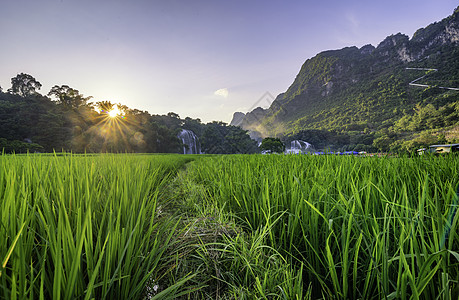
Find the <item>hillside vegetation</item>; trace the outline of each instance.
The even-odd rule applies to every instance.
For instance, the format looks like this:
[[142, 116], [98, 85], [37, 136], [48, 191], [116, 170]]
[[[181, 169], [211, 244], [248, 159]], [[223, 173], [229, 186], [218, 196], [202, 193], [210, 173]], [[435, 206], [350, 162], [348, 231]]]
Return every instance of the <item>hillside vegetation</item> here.
[[[376, 47], [369, 45], [360, 48], [350, 47], [339, 50], [325, 51], [306, 61], [292, 84], [287, 91], [276, 98], [269, 109], [264, 110], [260, 108], [246, 114], [239, 122], [242, 128], [257, 132], [262, 136], [276, 136], [288, 141], [294, 139], [314, 138], [316, 132], [333, 138], [322, 140], [319, 147], [372, 149], [376, 150], [403, 149], [407, 150], [425, 144], [440, 142], [459, 142], [459, 90], [450, 90], [439, 87], [450, 87], [459, 89], [459, 8], [452, 15], [439, 22], [417, 31], [410, 40], [408, 36], [399, 33], [388, 37]], [[417, 82], [429, 87], [410, 86], [410, 82], [427, 75]], [[431, 68], [439, 71], [411, 70], [406, 68]]]

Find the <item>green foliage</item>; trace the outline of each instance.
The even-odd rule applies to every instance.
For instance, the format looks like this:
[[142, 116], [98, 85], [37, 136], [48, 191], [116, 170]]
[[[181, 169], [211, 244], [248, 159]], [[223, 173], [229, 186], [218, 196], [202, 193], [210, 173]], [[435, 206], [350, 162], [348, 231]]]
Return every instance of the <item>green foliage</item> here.
[[273, 153], [281, 153], [285, 151], [285, 146], [283, 142], [278, 138], [273, 138], [269, 137], [263, 139], [261, 144], [260, 146], [260, 150], [263, 151], [267, 151]]
[[145, 152], [168, 153], [177, 153], [181, 151], [181, 142], [177, 139], [178, 129], [172, 130], [167, 127], [163, 124], [155, 121], [151, 121], [148, 126], [145, 138], [148, 141], [157, 141], [152, 143], [147, 144], [148, 149], [147, 147], [146, 151], [138, 151], [141, 152]]
[[77, 156], [63, 153], [59, 155], [0, 155], [0, 164], [0, 241], [0, 299], [141, 299], [147, 294], [160, 297], [175, 295], [186, 292], [187, 287], [182, 285], [194, 276], [179, 277], [173, 284], [167, 285], [164, 276], [170, 273], [171, 250], [177, 242], [175, 238], [177, 219], [162, 219], [160, 195], [180, 167], [190, 159], [190, 157], [117, 155]]
[[84, 97], [80, 94], [78, 90], [71, 88], [66, 85], [58, 86], [53, 86], [47, 96], [53, 96], [57, 98], [59, 103], [66, 106], [76, 109], [83, 105], [87, 105], [87, 101], [88, 101], [93, 97]]
[[33, 97], [25, 98], [9, 94], [0, 94], [0, 112], [3, 116], [0, 120], [0, 138], [4, 138], [8, 140], [17, 140], [21, 141], [28, 140], [41, 145], [45, 151], [52, 151], [53, 148], [58, 149], [66, 148], [67, 139], [68, 137], [67, 130], [64, 126], [64, 118], [60, 109], [47, 98], [37, 95]]
[[35, 95], [42, 85], [35, 78], [28, 74], [22, 73], [20, 73], [15, 77], [11, 79], [11, 83], [12, 85], [10, 89], [8, 89], [8, 92], [14, 94], [18, 95], [22, 97], [27, 97]]
[[15, 140], [11, 141], [8, 140], [3, 138], [0, 138], [0, 150], [4, 152], [5, 153], [14, 153], [43, 152], [44, 148], [40, 145], [35, 143], [28, 143]]
[[[302, 155], [298, 156], [248, 156], [214, 157], [192, 162], [187, 169], [186, 187], [199, 187], [201, 197], [188, 198], [190, 207], [200, 207], [203, 213], [216, 212], [217, 216], [227, 216], [243, 229], [243, 233], [226, 237], [223, 241], [204, 243], [200, 251], [209, 263], [208, 271], [223, 284], [219, 286], [220, 295], [226, 291], [236, 297], [286, 299], [301, 299], [297, 291], [303, 289], [302, 297], [316, 299], [408, 299], [456, 299], [459, 295], [458, 274], [459, 256], [459, 236], [457, 232], [459, 214], [454, 214], [454, 206], [459, 200], [456, 192], [459, 164], [458, 156], [411, 158], [374, 158]], [[213, 293], [207, 298], [217, 298]]]
[[253, 139], [252, 141], [246, 131], [234, 126], [227, 126], [227, 124], [222, 122], [216, 122], [214, 121], [203, 126], [201, 139], [202, 151], [208, 154], [249, 154], [258, 152], [257, 144]]

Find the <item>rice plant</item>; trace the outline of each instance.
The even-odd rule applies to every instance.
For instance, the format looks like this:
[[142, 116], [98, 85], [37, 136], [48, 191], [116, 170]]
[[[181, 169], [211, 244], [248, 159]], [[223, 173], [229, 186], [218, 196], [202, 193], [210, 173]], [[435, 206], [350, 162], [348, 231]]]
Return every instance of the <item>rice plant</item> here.
[[165, 271], [162, 264], [168, 249], [174, 244], [173, 237], [177, 222], [173, 219], [161, 218], [157, 209], [158, 198], [167, 183], [181, 166], [191, 159], [182, 157], [118, 155], [81, 156], [65, 154], [52, 156], [40, 155], [0, 155], [0, 262], [0, 299], [139, 299], [149, 292], [151, 297], [173, 295], [186, 281], [188, 277], [180, 278], [173, 287], [160, 284]]
[[[456, 186], [459, 180], [459, 161], [458, 156], [413, 158], [373, 158], [326, 156], [226, 156], [194, 161], [187, 169], [187, 179], [206, 187], [207, 199], [206, 207], [216, 206], [228, 214], [233, 214], [238, 223], [251, 237], [252, 244], [260, 235], [265, 238], [261, 247], [270, 248], [272, 253], [278, 253], [302, 280], [303, 289], [311, 287], [311, 298], [366, 299], [396, 298], [431, 299], [457, 299], [459, 295], [459, 237], [456, 231], [458, 222]], [[230, 281], [240, 281], [248, 288], [254, 290], [260, 286], [260, 278], [247, 279], [247, 273], [236, 273], [243, 267], [235, 265], [231, 276], [244, 276]], [[226, 253], [234, 245], [238, 245], [239, 250], [231, 250], [250, 261], [251, 254], [234, 241], [227, 241]], [[239, 260], [233, 258], [234, 265]], [[275, 273], [269, 273], [267, 279]], [[277, 294], [281, 297], [280, 288]]]
[[143, 299], [191, 298], [203, 299], [457, 299], [459, 295], [459, 275], [458, 196], [459, 160], [458, 156], [411, 158], [376, 158], [321, 156], [236, 155], [224, 156], [128, 155], [88, 155], [57, 154], [53, 155], [0, 155], [0, 298], [11, 299]]

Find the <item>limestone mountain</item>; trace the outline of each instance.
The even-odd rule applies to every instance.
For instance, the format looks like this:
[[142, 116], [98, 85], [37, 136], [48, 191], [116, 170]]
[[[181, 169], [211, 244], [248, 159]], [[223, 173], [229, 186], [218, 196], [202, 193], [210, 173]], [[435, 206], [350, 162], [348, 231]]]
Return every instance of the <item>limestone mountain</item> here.
[[451, 140], [458, 139], [459, 103], [459, 6], [451, 16], [416, 31], [411, 39], [406, 35], [399, 33], [387, 37], [377, 47], [367, 45], [360, 48], [352, 47], [321, 52], [314, 57], [306, 60], [291, 86], [276, 98], [268, 109], [257, 108], [246, 114], [236, 113], [232, 123], [262, 136], [277, 136], [286, 139], [299, 137], [307, 131], [316, 130], [351, 135], [368, 135], [358, 137], [356, 142], [375, 146], [375, 140], [384, 136], [389, 137], [388, 146], [417, 138], [423, 131], [428, 130], [434, 137], [441, 131], [445, 138]]
[[245, 116], [245, 114], [241, 112], [234, 112], [232, 120], [230, 124], [232, 126], [238, 126], [242, 125], [242, 122]]

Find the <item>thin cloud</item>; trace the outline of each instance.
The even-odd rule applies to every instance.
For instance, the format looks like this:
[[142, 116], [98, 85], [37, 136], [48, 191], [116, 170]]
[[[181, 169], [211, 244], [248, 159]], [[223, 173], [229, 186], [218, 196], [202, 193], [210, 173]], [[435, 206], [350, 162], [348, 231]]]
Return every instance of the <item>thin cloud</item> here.
[[346, 15], [346, 19], [351, 26], [352, 29], [355, 30], [359, 28], [360, 27], [360, 23], [359, 21], [353, 13], [347, 13]]
[[220, 96], [226, 98], [228, 97], [229, 93], [228, 89], [226, 88], [221, 88], [223, 89], [219, 89], [214, 92], [214, 95]]

